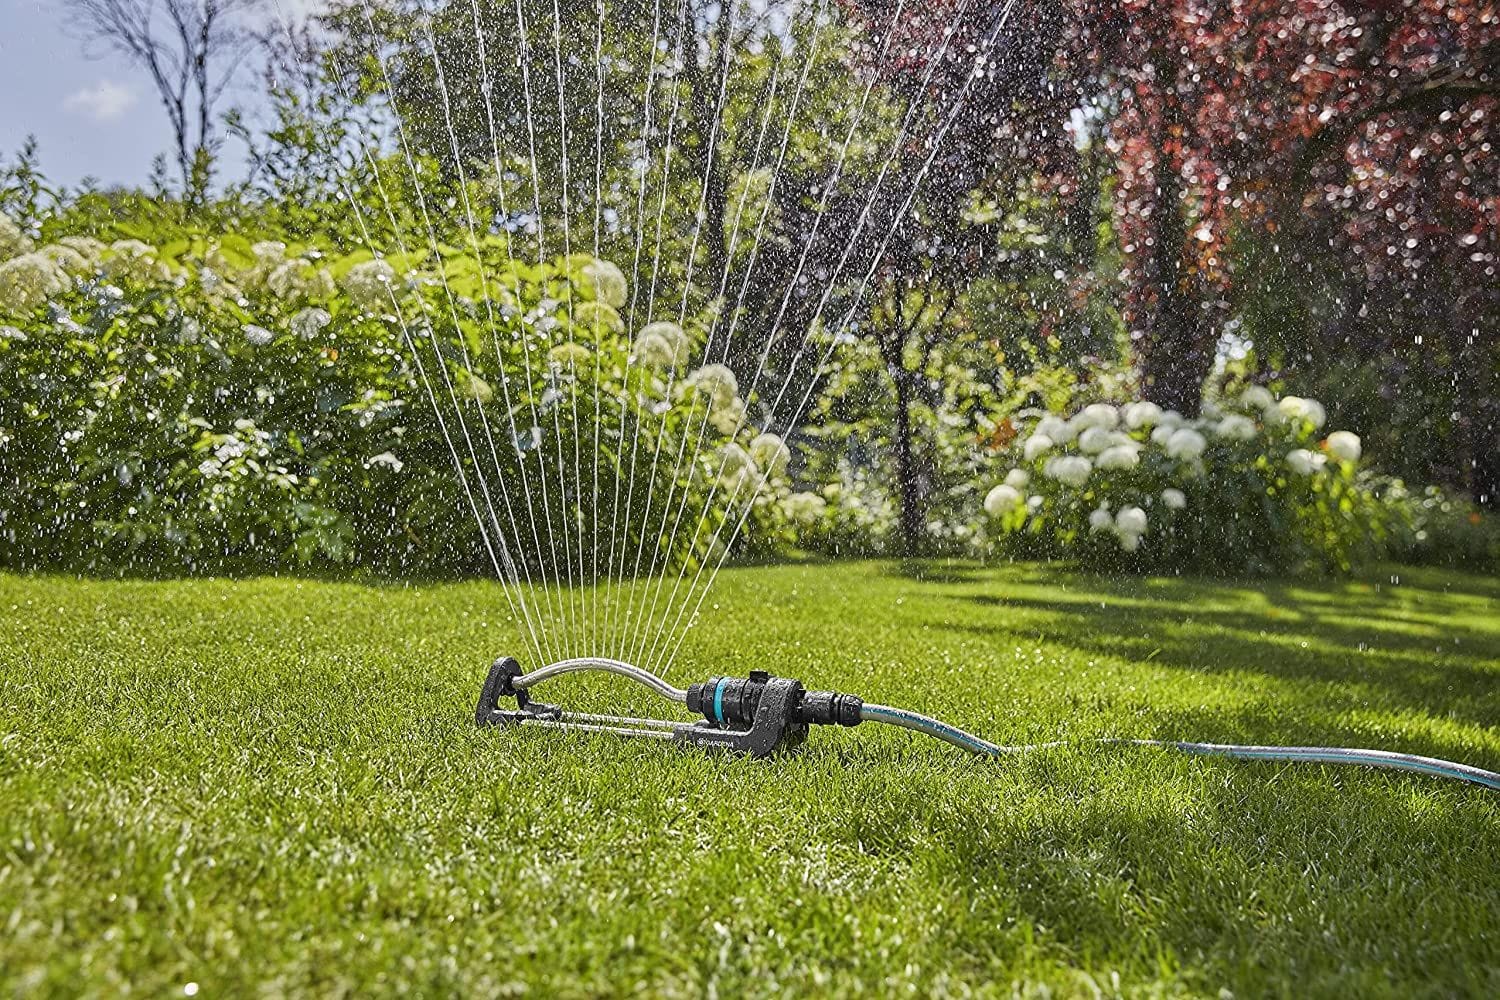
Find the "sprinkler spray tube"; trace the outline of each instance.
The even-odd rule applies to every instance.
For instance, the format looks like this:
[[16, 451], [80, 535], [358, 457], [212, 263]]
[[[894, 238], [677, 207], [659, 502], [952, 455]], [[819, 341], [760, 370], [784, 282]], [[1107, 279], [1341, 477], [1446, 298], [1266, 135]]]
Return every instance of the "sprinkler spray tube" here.
[[[535, 726], [666, 740], [706, 749], [724, 750], [762, 758], [793, 749], [804, 742], [812, 725], [855, 726], [867, 721], [908, 728], [982, 756], [1003, 756], [1062, 746], [1062, 742], [1014, 746], [995, 744], [936, 719], [904, 709], [868, 703], [856, 696], [829, 691], [809, 691], [798, 681], [753, 670], [747, 678], [713, 677], [682, 690], [631, 664], [604, 658], [583, 658], [560, 661], [525, 674], [516, 660], [505, 656], [491, 666], [474, 716], [479, 726]], [[1100, 744], [1159, 747], [1189, 753], [1247, 760], [1357, 764], [1448, 777], [1500, 791], [1500, 774], [1467, 765], [1421, 756], [1366, 749], [1237, 745], [1137, 739], [1101, 739]], [[630, 679], [702, 717], [701, 721], [689, 722], [568, 712], [530, 699], [530, 688], [554, 677], [585, 671], [610, 673]], [[501, 699], [514, 699], [514, 707], [502, 706]]]

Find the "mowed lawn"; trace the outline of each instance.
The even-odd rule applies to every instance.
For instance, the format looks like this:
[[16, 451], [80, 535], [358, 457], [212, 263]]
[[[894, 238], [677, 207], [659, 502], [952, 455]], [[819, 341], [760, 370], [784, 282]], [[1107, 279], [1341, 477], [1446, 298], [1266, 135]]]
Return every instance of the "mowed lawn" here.
[[[472, 708], [489, 661], [521, 646], [495, 583], [388, 586], [290, 580], [114, 582], [0, 574], [0, 995], [60, 995], [235, 996], [261, 994], [824, 995], [1500, 995], [1500, 794], [1450, 781], [1341, 767], [1230, 762], [1086, 743], [1102, 736], [1360, 746], [1412, 751], [1500, 770], [1500, 581], [1454, 573], [1398, 569], [1361, 582], [1114, 581], [1047, 568], [854, 563], [727, 571], [668, 678], [677, 683], [759, 667], [947, 718], [998, 741], [1078, 740], [1077, 746], [997, 761], [877, 725], [816, 733], [800, 754], [768, 762], [722, 757], [652, 742], [542, 731], [477, 731]], [[674, 707], [608, 679], [557, 681], [538, 695], [585, 709], [673, 714]]]

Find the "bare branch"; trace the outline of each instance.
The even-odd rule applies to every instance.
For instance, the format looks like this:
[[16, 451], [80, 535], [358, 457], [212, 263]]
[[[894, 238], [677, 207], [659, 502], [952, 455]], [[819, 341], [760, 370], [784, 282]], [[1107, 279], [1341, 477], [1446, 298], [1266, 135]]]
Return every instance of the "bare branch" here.
[[245, 17], [263, 5], [261, 0], [62, 0], [69, 29], [84, 42], [122, 55], [148, 73], [173, 133], [175, 157], [187, 200], [197, 202], [207, 181], [205, 166], [217, 143], [214, 114], [253, 40]]

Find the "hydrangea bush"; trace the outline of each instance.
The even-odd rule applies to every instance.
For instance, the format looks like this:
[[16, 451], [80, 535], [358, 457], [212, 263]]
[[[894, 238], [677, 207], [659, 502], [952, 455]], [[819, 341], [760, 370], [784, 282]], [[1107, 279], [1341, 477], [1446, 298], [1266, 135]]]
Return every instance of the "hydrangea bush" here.
[[1360, 469], [1360, 437], [1347, 430], [1326, 431], [1326, 409], [1315, 400], [1291, 396], [1278, 399], [1263, 387], [1252, 386], [1209, 406], [1194, 420], [1144, 401], [1122, 406], [1096, 402], [1069, 416], [1046, 414], [1023, 421], [1011, 467], [996, 475], [984, 498], [988, 543], [1012, 554], [1072, 557], [1097, 566], [1223, 572], [1347, 571], [1364, 558], [1380, 555], [1408, 526], [1404, 509], [1390, 494], [1398, 485]]
[[[247, 561], [261, 566], [327, 560], [406, 568], [489, 569], [473, 511], [524, 543], [500, 556], [521, 568], [592, 563], [617, 532], [661, 561], [703, 558], [720, 524], [754, 500], [751, 537], [779, 538], [807, 512], [790, 494], [787, 447], [750, 422], [732, 371], [721, 365], [695, 366], [712, 315], [651, 323], [630, 335], [619, 312], [628, 300], [628, 281], [614, 264], [585, 256], [538, 265], [512, 261], [501, 238], [488, 239], [481, 255], [458, 251], [382, 259], [230, 234], [164, 244], [70, 236], [41, 247], [6, 218], [0, 226], [0, 561], [14, 565], [173, 565], [198, 570]], [[457, 482], [454, 449], [470, 488]]]

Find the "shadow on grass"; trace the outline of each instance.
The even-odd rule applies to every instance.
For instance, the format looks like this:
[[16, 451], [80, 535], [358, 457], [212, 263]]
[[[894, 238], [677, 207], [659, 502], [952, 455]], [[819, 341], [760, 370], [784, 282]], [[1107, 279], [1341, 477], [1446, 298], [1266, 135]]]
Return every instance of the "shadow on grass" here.
[[[1473, 988], [1494, 974], [1457, 965], [1471, 949], [1472, 900], [1494, 899], [1500, 880], [1488, 854], [1497, 848], [1493, 793], [1456, 783], [1416, 778], [1367, 779], [1368, 769], [1226, 762], [1137, 748], [1100, 748], [1098, 753], [1050, 753], [953, 766], [952, 794], [935, 804], [922, 786], [877, 804], [853, 803], [851, 816], [825, 817], [817, 836], [857, 844], [861, 852], [891, 859], [926, 857], [928, 879], [964, 887], [963, 906], [981, 923], [1012, 927], [1018, 919], [1040, 929], [1052, 948], [1150, 964], [1161, 959], [1211, 977], [1204, 986], [1249, 985], [1257, 959], [1350, 987], [1349, 954], [1390, 957], [1390, 941], [1432, 941], [1414, 974], [1437, 993]], [[993, 797], [982, 793], [993, 781], [1016, 799], [1004, 818], [995, 817]], [[846, 751], [846, 764], [871, 766], [874, 751]], [[1371, 970], [1378, 986], [1398, 970]], [[940, 768], [943, 750], [933, 749], [930, 766]]]
[[[1276, 681], [1282, 708], [1268, 698], [1262, 712], [1233, 719], [1212, 712], [1214, 738], [1228, 740], [1263, 738], [1268, 718], [1286, 733], [1288, 697], [1327, 713], [1405, 712], [1493, 728], [1500, 720], [1500, 623], [1491, 628], [1483, 616], [1492, 594], [1500, 594], [1500, 583], [1423, 571], [1398, 588], [1357, 581], [1319, 585], [1261, 581], [1255, 583], [1180, 579], [1111, 580], [1066, 576], [1070, 589], [1058, 596], [1036, 595], [1031, 584], [1047, 584], [1049, 573], [991, 574], [995, 588], [941, 589], [933, 598], [970, 605], [974, 613], [929, 620], [929, 627], [1003, 643], [1023, 635], [1082, 652], [1203, 675], [1255, 675]], [[1164, 721], [1161, 738], [1210, 738], [1202, 733], [1207, 715]], [[1457, 747], [1430, 742], [1410, 750], [1452, 753]], [[1303, 740], [1327, 739], [1326, 727], [1301, 731]]]
[[985, 564], [964, 560], [923, 559], [884, 563], [886, 575], [925, 584], [1020, 583], [1052, 586], [1073, 592], [1182, 601], [1198, 601], [1205, 592], [1224, 598], [1245, 594], [1282, 595], [1296, 593], [1298, 600], [1346, 601], [1363, 600], [1383, 606], [1397, 605], [1412, 590], [1444, 596], [1500, 602], [1500, 578], [1425, 566], [1394, 565], [1377, 567], [1352, 578], [1304, 577], [1207, 576], [1203, 575], [1161, 576], [1111, 575], [1085, 569], [1071, 562], [1009, 562]]
[[984, 568], [972, 562], [934, 559], [907, 559], [899, 562], [886, 564], [885, 573], [890, 576], [927, 584], [965, 584], [978, 582], [984, 579], [986, 575]]

